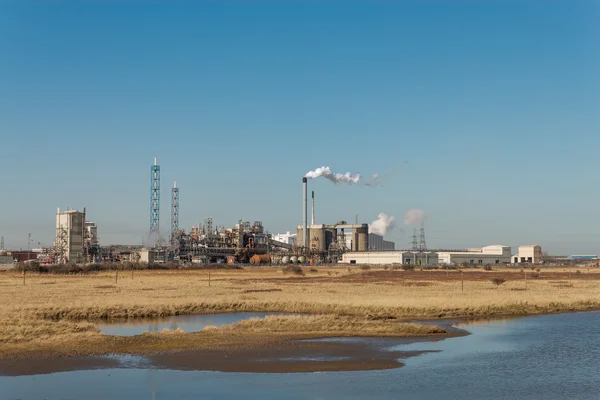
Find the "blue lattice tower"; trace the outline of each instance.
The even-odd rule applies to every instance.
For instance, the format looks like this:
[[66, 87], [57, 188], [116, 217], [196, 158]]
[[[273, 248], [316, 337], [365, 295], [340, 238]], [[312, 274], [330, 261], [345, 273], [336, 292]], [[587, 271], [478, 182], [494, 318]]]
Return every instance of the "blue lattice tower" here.
[[179, 229], [179, 187], [178, 189], [175, 181], [173, 186], [172, 193], [172, 198], [171, 221], [171, 244], [176, 246], [176, 236]]
[[150, 237], [153, 246], [159, 245], [160, 237], [159, 225], [160, 205], [160, 167], [157, 163], [157, 159], [154, 157], [154, 165], [151, 166], [151, 182], [150, 205]]

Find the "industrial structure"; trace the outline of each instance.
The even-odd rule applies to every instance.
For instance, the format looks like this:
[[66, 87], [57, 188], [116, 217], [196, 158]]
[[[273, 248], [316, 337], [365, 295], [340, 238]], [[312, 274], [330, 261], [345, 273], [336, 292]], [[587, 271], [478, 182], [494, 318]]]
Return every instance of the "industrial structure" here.
[[538, 245], [523, 245], [519, 246], [518, 253], [512, 256], [513, 263], [530, 263], [537, 264], [543, 262], [542, 248]]
[[373, 233], [368, 233], [368, 251], [391, 251], [395, 250], [395, 243], [391, 241], [384, 240], [383, 236]]
[[502, 245], [491, 245], [480, 248], [470, 248], [465, 251], [438, 251], [440, 265], [441, 264], [451, 264], [458, 265], [462, 264], [475, 265], [500, 264], [507, 264], [511, 262], [511, 247]]
[[171, 221], [171, 229], [170, 240], [173, 245], [176, 245], [175, 237], [175, 233], [179, 231], [179, 190], [175, 181], [173, 186], [172, 193]]
[[75, 210], [61, 211], [58, 207], [56, 217], [56, 237], [51, 256], [54, 263], [79, 262], [85, 262], [94, 261], [99, 253], [99, 242], [96, 224], [86, 220], [86, 211], [85, 207], [82, 212]]
[[356, 252], [346, 253], [342, 255], [341, 263], [352, 264], [396, 264], [419, 265], [439, 265], [438, 255], [436, 252], [430, 251], [425, 251], [401, 250], [399, 251], [384, 251]]
[[160, 167], [157, 163], [157, 157], [154, 158], [154, 163], [151, 167], [151, 179], [150, 202], [150, 226], [149, 237], [154, 247], [160, 243]]

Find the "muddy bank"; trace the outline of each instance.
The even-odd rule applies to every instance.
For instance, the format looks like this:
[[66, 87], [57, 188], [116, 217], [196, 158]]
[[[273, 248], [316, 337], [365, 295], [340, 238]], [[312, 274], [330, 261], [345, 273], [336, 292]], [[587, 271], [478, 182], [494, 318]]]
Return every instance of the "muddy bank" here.
[[468, 335], [468, 331], [451, 326], [459, 320], [438, 320], [436, 321], [418, 321], [425, 325], [435, 325], [446, 330], [446, 334], [420, 337], [378, 337], [310, 338], [275, 341], [266, 341], [261, 345], [233, 349], [180, 351], [138, 356], [114, 355], [109, 356], [67, 357], [46, 356], [12, 360], [1, 360], [0, 365], [0, 375], [9, 376], [44, 374], [79, 370], [125, 368], [152, 368], [176, 370], [197, 370], [229, 372], [280, 373], [305, 372], [341, 371], [376, 370], [396, 368], [403, 366], [402, 359], [419, 355], [423, 351], [388, 351], [391, 347], [403, 344], [442, 340], [453, 337]]

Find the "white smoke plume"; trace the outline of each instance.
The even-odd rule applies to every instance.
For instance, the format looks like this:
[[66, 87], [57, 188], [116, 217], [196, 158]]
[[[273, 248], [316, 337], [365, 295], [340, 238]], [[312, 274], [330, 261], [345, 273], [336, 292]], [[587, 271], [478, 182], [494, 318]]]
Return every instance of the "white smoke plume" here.
[[404, 218], [404, 224], [408, 225], [413, 224], [419, 224], [425, 217], [425, 213], [423, 210], [419, 209], [410, 209], [405, 213]]
[[331, 168], [327, 166], [323, 166], [307, 173], [306, 173], [305, 177], [311, 179], [316, 179], [322, 177], [329, 180], [335, 184], [343, 183], [353, 185], [351, 184], [356, 184], [364, 186], [376, 186], [378, 175], [377, 173], [373, 174], [368, 181], [363, 181], [359, 173], [353, 174], [349, 172], [345, 173], [336, 173], [332, 172]]
[[392, 230], [395, 226], [395, 216], [389, 216], [384, 213], [379, 213], [378, 218], [372, 222], [369, 226], [369, 232], [382, 236], [385, 236], [389, 230]]

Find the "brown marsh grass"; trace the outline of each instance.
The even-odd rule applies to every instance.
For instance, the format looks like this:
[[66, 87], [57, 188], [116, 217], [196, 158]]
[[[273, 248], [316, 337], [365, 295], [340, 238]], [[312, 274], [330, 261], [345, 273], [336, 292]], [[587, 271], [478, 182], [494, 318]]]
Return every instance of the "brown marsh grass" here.
[[[73, 354], [84, 352], [79, 346], [86, 343], [124, 350], [131, 339], [109, 338], [100, 333], [94, 323], [99, 320], [242, 311], [263, 311], [326, 314], [340, 318], [353, 316], [355, 324], [348, 333], [366, 335], [374, 332], [372, 327], [389, 323], [377, 316], [405, 319], [422, 319], [452, 317], [489, 317], [505, 315], [520, 315], [600, 309], [600, 270], [586, 269], [579, 274], [570, 273], [568, 268], [541, 269], [538, 279], [530, 279], [528, 270], [509, 269], [450, 271], [416, 271], [386, 270], [374, 267], [369, 270], [324, 267], [305, 275], [283, 274], [279, 268], [262, 267], [239, 270], [211, 271], [210, 286], [207, 271], [198, 270], [152, 271], [137, 271], [132, 275], [121, 271], [115, 283], [115, 271], [83, 275], [27, 274], [23, 285], [23, 275], [10, 271], [0, 273], [0, 357], [37, 352], [67, 351]], [[253, 330], [254, 337], [274, 335], [273, 326], [253, 321], [236, 326], [247, 335]], [[307, 332], [290, 322], [282, 324], [288, 335], [302, 333], [310, 336], [319, 332], [317, 325], [326, 322], [316, 318]], [[180, 334], [177, 343], [198, 346], [201, 341], [192, 334]], [[156, 347], [162, 349], [175, 339], [151, 339]], [[498, 288], [489, 281], [496, 277], [507, 282]], [[343, 329], [335, 333], [342, 336]]]

